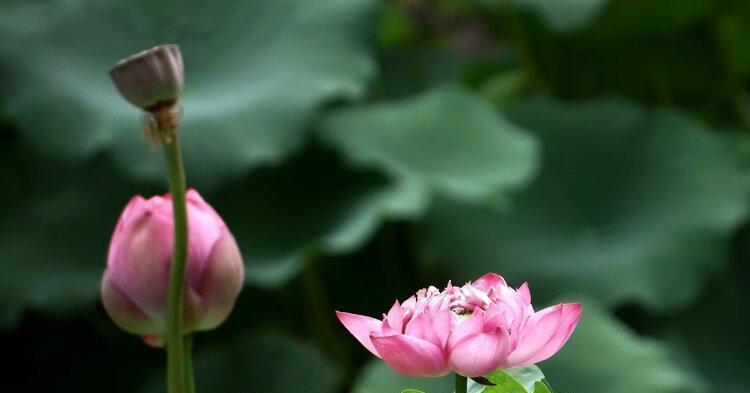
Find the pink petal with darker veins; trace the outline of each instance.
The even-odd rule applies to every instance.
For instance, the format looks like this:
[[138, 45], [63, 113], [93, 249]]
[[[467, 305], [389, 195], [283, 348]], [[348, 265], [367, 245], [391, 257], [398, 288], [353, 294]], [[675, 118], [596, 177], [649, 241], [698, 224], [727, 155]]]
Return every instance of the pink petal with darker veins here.
[[561, 304], [561, 318], [557, 330], [551, 340], [534, 354], [526, 363], [531, 364], [537, 363], [547, 359], [559, 351], [568, 340], [579, 322], [582, 309], [582, 305], [578, 303]]
[[416, 337], [401, 334], [399, 335], [385, 336], [379, 337], [375, 336], [371, 336], [371, 341], [383, 360], [393, 369], [402, 374], [415, 377], [432, 377], [446, 375], [449, 371], [444, 351], [432, 343]]
[[509, 357], [509, 366], [519, 366], [532, 364], [546, 359], [558, 351], [571, 335], [579, 319], [581, 311], [581, 304], [560, 304], [540, 311], [532, 315], [521, 333], [516, 347]]
[[483, 376], [493, 371], [506, 363], [509, 349], [509, 339], [506, 331], [498, 327], [495, 331], [487, 333], [480, 333], [463, 339], [450, 353], [450, 365], [453, 370], [462, 376], [475, 377]]
[[351, 334], [367, 349], [376, 356], [381, 357], [375, 348], [370, 338], [372, 333], [379, 333], [382, 328], [383, 322], [377, 319], [366, 316], [337, 311], [335, 312], [340, 321]]
[[488, 273], [476, 280], [472, 284], [473, 286], [486, 292], [489, 292], [490, 288], [501, 286], [507, 286], [505, 279], [501, 276], [495, 273]]

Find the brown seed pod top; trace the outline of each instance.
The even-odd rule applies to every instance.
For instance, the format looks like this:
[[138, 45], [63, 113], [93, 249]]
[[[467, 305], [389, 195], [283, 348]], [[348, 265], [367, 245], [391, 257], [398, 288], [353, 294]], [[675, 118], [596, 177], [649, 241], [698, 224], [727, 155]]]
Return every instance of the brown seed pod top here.
[[184, 70], [181, 52], [179, 46], [175, 44], [164, 44], [136, 54], [119, 61], [110, 69], [110, 74], [116, 86], [124, 98], [135, 106], [150, 112], [166, 106], [170, 106], [177, 102], [184, 85]]

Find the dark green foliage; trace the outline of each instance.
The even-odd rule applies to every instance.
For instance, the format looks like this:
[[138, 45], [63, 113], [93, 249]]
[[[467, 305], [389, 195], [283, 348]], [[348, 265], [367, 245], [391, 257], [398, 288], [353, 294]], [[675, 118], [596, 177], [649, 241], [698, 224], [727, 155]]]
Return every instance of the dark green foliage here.
[[[139, 112], [120, 99], [106, 72], [121, 57], [165, 41], [182, 45], [187, 73], [182, 134], [189, 185], [197, 188], [225, 219], [240, 244], [247, 267], [247, 284], [229, 321], [217, 331], [197, 336], [196, 372], [200, 392], [394, 393], [410, 388], [430, 393], [450, 393], [453, 382], [449, 377], [420, 381], [398, 375], [359, 346], [334, 319], [334, 308], [376, 316], [420, 287], [469, 280], [490, 270], [505, 275], [514, 286], [529, 280], [538, 308], [566, 298], [586, 303], [580, 328], [560, 354], [539, 366], [557, 393], [743, 393], [749, 391], [750, 339], [747, 212], [750, 199], [750, 91], [750, 5], [744, 0], [247, 0], [195, 1], [97, 0], [5, 0], [0, 3], [0, 344], [9, 359], [0, 392], [162, 392], [163, 354], [114, 328], [98, 304], [98, 289], [109, 239], [119, 214], [131, 195], [165, 193], [162, 158], [139, 137]], [[529, 379], [522, 389], [549, 390], [539, 378]]]

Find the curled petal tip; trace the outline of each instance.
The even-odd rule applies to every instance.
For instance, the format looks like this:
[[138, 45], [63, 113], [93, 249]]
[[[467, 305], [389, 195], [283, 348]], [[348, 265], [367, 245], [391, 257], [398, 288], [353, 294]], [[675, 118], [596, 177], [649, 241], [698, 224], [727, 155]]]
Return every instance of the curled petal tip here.
[[473, 282], [473, 286], [477, 287], [484, 291], [489, 291], [491, 288], [499, 286], [507, 286], [507, 283], [503, 277], [495, 273], [490, 272], [484, 275]]
[[380, 332], [382, 329], [383, 322], [377, 319], [366, 316], [344, 312], [336, 311], [337, 318], [352, 335], [367, 349], [376, 356], [380, 357], [371, 340], [370, 337], [373, 332]]

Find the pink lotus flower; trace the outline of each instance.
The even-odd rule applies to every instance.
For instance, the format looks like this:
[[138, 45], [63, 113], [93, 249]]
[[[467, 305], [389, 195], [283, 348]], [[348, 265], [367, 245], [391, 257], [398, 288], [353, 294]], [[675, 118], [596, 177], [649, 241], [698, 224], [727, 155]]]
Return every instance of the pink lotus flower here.
[[374, 355], [384, 360], [390, 367], [405, 375], [423, 377], [440, 376], [452, 371], [467, 377], [480, 377], [498, 369], [534, 364], [552, 356], [566, 343], [578, 323], [582, 308], [578, 303], [560, 304], [535, 312], [532, 306], [529, 288], [526, 283], [516, 290], [509, 287], [501, 276], [490, 273], [459, 288], [449, 284], [442, 292], [434, 287], [422, 289], [401, 304], [397, 301], [382, 320], [360, 315], [337, 311], [337, 316], [349, 332]]
[[[110, 243], [107, 265], [101, 285], [101, 294], [105, 309], [114, 322], [125, 331], [143, 336], [145, 342], [154, 345], [163, 345], [163, 337], [167, 329], [167, 297], [170, 265], [173, 252], [173, 221], [171, 195], [155, 196], [147, 200], [139, 196], [132, 198], [120, 217]], [[220, 216], [201, 197], [196, 190], [190, 190], [186, 193], [189, 234], [188, 257], [186, 265], [185, 309], [183, 325], [186, 331], [207, 330], [217, 327], [228, 317], [243, 283], [243, 263], [237, 244]]]

